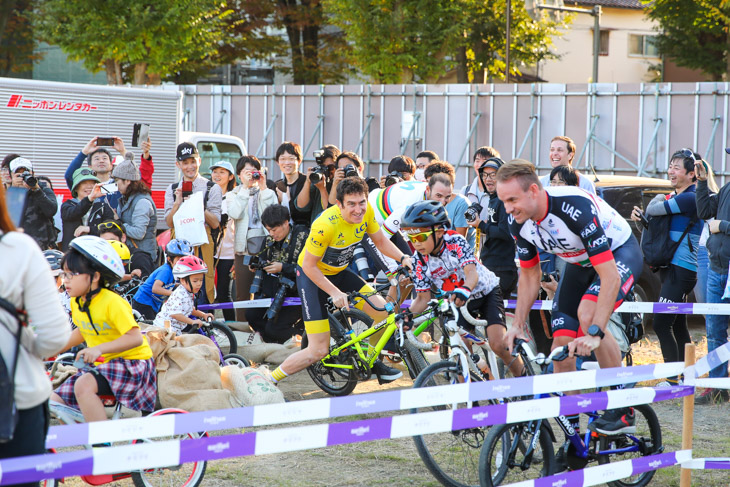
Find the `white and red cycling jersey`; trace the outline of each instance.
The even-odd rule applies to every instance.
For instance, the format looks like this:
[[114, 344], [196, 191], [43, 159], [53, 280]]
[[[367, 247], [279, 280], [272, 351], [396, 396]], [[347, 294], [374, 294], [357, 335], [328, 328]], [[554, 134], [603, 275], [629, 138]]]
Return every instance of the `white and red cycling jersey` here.
[[590, 267], [613, 259], [613, 251], [623, 245], [632, 235], [629, 223], [601, 198], [576, 187], [558, 186], [545, 187], [548, 209], [547, 214], [538, 221], [528, 220], [522, 224], [517, 223], [511, 215], [508, 218], [509, 229], [516, 242], [517, 252], [521, 267], [531, 267], [539, 264], [539, 250], [556, 255], [569, 263]]
[[400, 231], [400, 227], [402, 216], [407, 208], [415, 203], [426, 199], [425, 193], [428, 183], [416, 181], [404, 181], [384, 188], [372, 191], [369, 195], [368, 200], [370, 204], [375, 210], [376, 221], [382, 226], [389, 237]]

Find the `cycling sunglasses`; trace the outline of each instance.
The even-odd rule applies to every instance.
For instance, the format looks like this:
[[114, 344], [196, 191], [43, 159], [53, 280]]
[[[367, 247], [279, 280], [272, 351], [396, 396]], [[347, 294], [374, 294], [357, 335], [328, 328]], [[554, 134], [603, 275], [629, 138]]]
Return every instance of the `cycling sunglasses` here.
[[124, 233], [124, 230], [115, 222], [105, 222], [97, 225], [98, 230], [101, 234], [104, 230], [109, 230], [113, 228], [117, 228], [120, 232]]
[[406, 233], [406, 234], [408, 238], [412, 243], [421, 242], [421, 243], [427, 241], [430, 236], [435, 232], [433, 231], [425, 231], [427, 232], [414, 233], [416, 234]]

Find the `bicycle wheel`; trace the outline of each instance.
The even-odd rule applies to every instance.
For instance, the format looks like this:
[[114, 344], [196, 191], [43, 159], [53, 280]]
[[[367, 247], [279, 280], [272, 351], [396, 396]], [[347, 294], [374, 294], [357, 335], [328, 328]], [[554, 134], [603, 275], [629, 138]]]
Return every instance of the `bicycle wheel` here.
[[406, 339], [404, 342], [402, 353], [407, 368], [412, 380], [414, 380], [430, 365], [422, 350], [419, 349], [412, 344]]
[[[207, 465], [206, 460], [174, 466], [142, 470], [130, 473], [135, 487], [181, 486], [188, 487], [196, 487], [200, 485], [203, 479]], [[182, 440], [200, 438], [202, 433], [188, 433], [185, 434], [162, 438], [155, 438], [155, 440], [137, 440], [133, 443], [161, 441], [178, 439]], [[150, 416], [158, 416], [168, 414], [179, 414], [179, 411], [171, 411], [160, 410]]]
[[222, 323], [214, 322], [209, 324], [210, 329], [210, 333], [215, 339], [223, 355], [232, 354], [237, 354], [237, 340], [232, 330], [226, 325]]
[[[487, 428], [472, 428], [463, 430], [424, 435], [414, 436], [413, 439], [419, 455], [426, 466], [435, 478], [445, 486], [456, 487], [475, 486], [479, 485], [479, 454], [486, 435]], [[447, 360], [431, 364], [419, 375], [414, 383], [414, 388], [439, 386], [457, 383], [463, 381], [460, 365], [453, 361]], [[411, 413], [435, 411], [482, 406], [490, 404], [489, 400], [469, 403], [463, 403], [411, 409]]]
[[527, 423], [509, 424], [495, 426], [490, 430], [483, 445], [479, 459], [480, 487], [491, 487], [544, 477], [552, 474], [554, 466], [554, 451], [548, 426], [542, 421], [539, 432], [539, 442], [534, 451], [528, 465], [523, 468], [525, 445], [530, 445], [536, 433], [532, 430], [538, 422]]
[[[307, 372], [318, 387], [328, 394], [335, 396], [344, 396], [350, 394], [356, 387], [358, 380], [357, 373], [354, 368], [349, 369], [328, 367], [324, 364], [343, 364], [354, 365], [353, 361], [356, 356], [356, 352], [352, 350], [343, 350], [338, 355], [322, 361], [318, 361], [307, 368]], [[368, 315], [357, 309], [352, 308], [345, 310], [339, 310], [334, 314], [328, 313], [330, 324], [338, 325], [347, 331], [352, 330], [355, 334], [359, 334], [371, 326], [372, 320]], [[343, 343], [341, 337], [335, 338], [331, 336], [330, 341], [330, 350], [334, 349], [339, 343]], [[302, 350], [308, 346], [308, 338], [306, 331], [302, 337]], [[367, 345], [366, 341], [363, 346]]]
[[[610, 463], [612, 459], [616, 461], [625, 460], [659, 453], [662, 449], [661, 427], [655, 412], [650, 405], [634, 405], [636, 425], [636, 433], [632, 435], [640, 441], [644, 446], [640, 451], [620, 454], [598, 456], [598, 464], [604, 464]], [[637, 443], [628, 435], [624, 434], [610, 437], [599, 436], [599, 450], [604, 451], [608, 449], [626, 448]], [[612, 487], [639, 487], [646, 486], [654, 476], [655, 471], [649, 471], [636, 476], [608, 483]]]
[[240, 368], [245, 368], [250, 367], [250, 362], [244, 357], [238, 354], [227, 354], [223, 356], [223, 363], [226, 365], [232, 365], [236, 366]]

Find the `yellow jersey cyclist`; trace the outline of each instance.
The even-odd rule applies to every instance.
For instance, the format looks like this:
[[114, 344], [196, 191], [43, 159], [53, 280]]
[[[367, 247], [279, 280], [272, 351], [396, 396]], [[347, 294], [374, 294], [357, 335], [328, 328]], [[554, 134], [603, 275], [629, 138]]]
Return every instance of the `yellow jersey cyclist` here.
[[[273, 371], [272, 378], [275, 383], [306, 368], [324, 357], [329, 352], [330, 330], [326, 307], [327, 298], [331, 297], [335, 306], [339, 308], [348, 306], [347, 293], [355, 290], [366, 294], [374, 290], [358, 274], [347, 269], [357, 245], [367, 233], [376, 246], [387, 256], [412, 270], [411, 258], [398, 249], [383, 232], [375, 219], [374, 211], [368, 202], [368, 187], [364, 180], [350, 176], [339, 183], [336, 190], [336, 204], [322, 213], [313, 223], [303, 251], [299, 256], [296, 276], [298, 291], [301, 299], [305, 327], [309, 342], [307, 347], [289, 356], [282, 365]], [[372, 369], [380, 383], [390, 382], [402, 376], [402, 371], [385, 366], [381, 361], [376, 361]], [[388, 317], [385, 312], [377, 312], [362, 301], [355, 306], [373, 318], [376, 323]], [[374, 295], [371, 299], [376, 306], [384, 306], [384, 299]]]

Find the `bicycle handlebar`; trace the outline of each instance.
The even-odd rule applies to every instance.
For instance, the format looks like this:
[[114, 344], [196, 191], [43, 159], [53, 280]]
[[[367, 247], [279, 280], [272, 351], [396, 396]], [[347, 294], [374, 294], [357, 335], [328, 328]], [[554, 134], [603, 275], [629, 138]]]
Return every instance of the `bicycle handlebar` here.
[[[367, 295], [364, 295], [356, 291], [354, 292], [348, 293], [348, 302], [352, 303], [355, 299], [359, 298], [365, 301], [370, 307], [376, 311], [386, 311], [386, 307], [379, 307], [374, 305]], [[393, 275], [393, 276], [402, 275], [405, 277], [410, 278], [410, 274], [407, 267], [399, 267]], [[396, 301], [400, 303], [401, 297], [401, 289], [397, 282], [394, 283], [391, 281], [390, 285], [395, 285], [397, 296]], [[327, 305], [335, 307], [331, 297], [327, 297]]]

